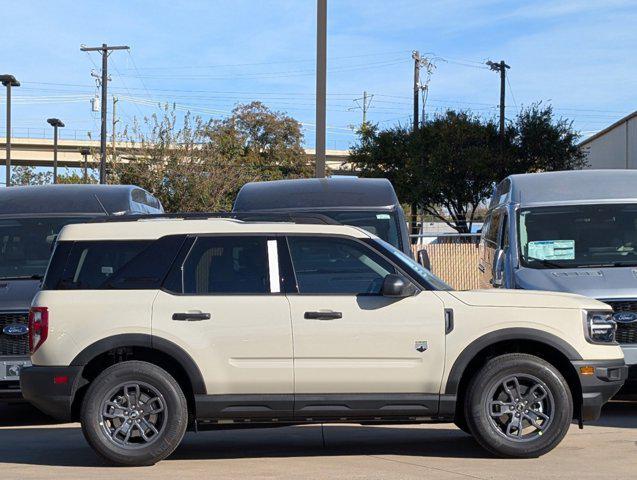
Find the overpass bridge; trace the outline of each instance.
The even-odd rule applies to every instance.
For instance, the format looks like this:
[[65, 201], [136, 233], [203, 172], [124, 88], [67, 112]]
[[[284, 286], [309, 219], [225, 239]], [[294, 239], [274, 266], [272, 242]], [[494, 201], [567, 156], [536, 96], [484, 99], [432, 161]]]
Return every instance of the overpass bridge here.
[[[46, 138], [11, 138], [11, 164], [38, 167], [53, 167], [53, 140]], [[84, 159], [81, 153], [81, 149], [89, 149], [91, 153], [88, 157], [89, 163], [94, 164], [99, 161], [99, 154], [100, 144], [99, 140], [59, 139], [58, 144], [58, 167], [82, 168], [84, 164]], [[327, 157], [326, 161], [328, 168], [335, 172], [348, 173], [352, 171], [351, 166], [348, 162], [350, 152], [346, 150], [327, 150]], [[127, 158], [133, 158], [140, 149], [139, 145], [132, 144], [128, 142], [116, 142], [115, 147], [118, 157]], [[0, 165], [6, 165], [6, 139], [0, 137]], [[315, 154], [315, 149], [304, 149], [309, 161], [313, 161]], [[108, 145], [109, 161], [111, 157], [112, 141]]]

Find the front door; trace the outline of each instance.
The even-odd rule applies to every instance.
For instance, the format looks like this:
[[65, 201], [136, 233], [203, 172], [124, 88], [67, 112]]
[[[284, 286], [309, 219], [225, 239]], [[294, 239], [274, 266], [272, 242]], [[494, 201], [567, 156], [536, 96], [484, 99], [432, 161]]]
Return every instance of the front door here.
[[292, 334], [288, 300], [281, 291], [278, 273], [276, 239], [259, 236], [227, 236], [201, 236], [195, 239], [183, 261], [173, 269], [153, 305], [152, 328], [153, 336], [162, 337], [180, 346], [191, 355], [203, 375], [208, 396], [197, 398], [197, 416], [212, 418], [237, 418], [262, 414], [269, 418], [284, 416], [292, 410], [293, 387]]
[[352, 239], [335, 237], [288, 236], [288, 242], [298, 290], [297, 294], [289, 294], [294, 338], [295, 404], [296, 417], [340, 416], [344, 418], [371, 416], [393, 416], [408, 413], [417, 416], [426, 416], [435, 413], [444, 365], [444, 303], [431, 291], [422, 291], [416, 295], [403, 298], [385, 298], [380, 293], [385, 276], [391, 273], [400, 273], [392, 263], [365, 244]]

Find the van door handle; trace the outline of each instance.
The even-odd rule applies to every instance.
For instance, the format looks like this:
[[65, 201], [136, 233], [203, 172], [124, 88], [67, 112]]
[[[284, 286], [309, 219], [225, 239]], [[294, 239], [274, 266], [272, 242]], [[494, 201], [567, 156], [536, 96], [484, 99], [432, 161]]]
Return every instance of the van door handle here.
[[313, 312], [304, 312], [304, 319], [317, 320], [327, 320], [342, 319], [342, 312], [328, 311], [317, 311]]
[[210, 313], [198, 312], [181, 312], [179, 313], [173, 313], [172, 320], [179, 321], [197, 321], [208, 320], [212, 317]]

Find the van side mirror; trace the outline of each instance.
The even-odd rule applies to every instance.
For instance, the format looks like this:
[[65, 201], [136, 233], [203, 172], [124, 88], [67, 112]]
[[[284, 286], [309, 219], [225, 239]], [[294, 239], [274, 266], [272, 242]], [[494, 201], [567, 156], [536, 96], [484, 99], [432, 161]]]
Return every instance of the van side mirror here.
[[384, 278], [381, 292], [381, 296], [399, 298], [410, 296], [415, 293], [415, 288], [402, 277], [395, 274], [389, 274]]
[[505, 251], [502, 249], [498, 249], [494, 265], [493, 273], [493, 277], [491, 282], [494, 287], [502, 287], [504, 282], [504, 271]]
[[418, 251], [418, 260], [421, 265], [426, 269], [431, 271], [431, 263], [430, 258], [426, 249], [422, 249]]

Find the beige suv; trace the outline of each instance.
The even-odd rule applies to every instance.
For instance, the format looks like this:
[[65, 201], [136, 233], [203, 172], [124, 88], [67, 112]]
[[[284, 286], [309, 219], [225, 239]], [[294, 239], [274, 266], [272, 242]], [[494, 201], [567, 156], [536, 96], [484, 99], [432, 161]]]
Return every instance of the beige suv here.
[[42, 288], [34, 300], [30, 314], [30, 342], [33, 366], [22, 371], [22, 394], [43, 411], [64, 420], [80, 419], [86, 439], [99, 454], [118, 465], [150, 465], [168, 456], [179, 444], [187, 430], [340, 422], [374, 424], [452, 421], [498, 457], [534, 457], [548, 452], [562, 440], [574, 418], [582, 421], [598, 418], [601, 406], [621, 387], [626, 375], [622, 351], [614, 340], [614, 325], [608, 305], [576, 295], [515, 291], [456, 292], [395, 248], [359, 228], [306, 222], [271, 222], [216, 218], [120, 219], [116, 222], [69, 225], [60, 234]]

